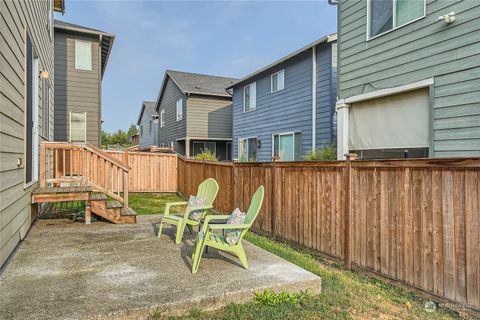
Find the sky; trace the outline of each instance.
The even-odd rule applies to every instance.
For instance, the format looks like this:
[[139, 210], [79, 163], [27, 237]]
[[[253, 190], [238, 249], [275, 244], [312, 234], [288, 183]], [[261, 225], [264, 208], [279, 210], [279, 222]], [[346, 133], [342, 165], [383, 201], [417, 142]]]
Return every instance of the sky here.
[[126, 130], [132, 123], [136, 123], [142, 101], [155, 101], [166, 69], [231, 77], [241, 78], [266, 65], [328, 34], [336, 33], [336, 7], [329, 5], [326, 0], [301, 1], [154, 1], [98, 0], [94, 1], [66, 0], [66, 10], [64, 15], [56, 13], [56, 19], [69, 22], [115, 34], [116, 36], [102, 84], [102, 107], [103, 129], [109, 132], [114, 132], [120, 128]]

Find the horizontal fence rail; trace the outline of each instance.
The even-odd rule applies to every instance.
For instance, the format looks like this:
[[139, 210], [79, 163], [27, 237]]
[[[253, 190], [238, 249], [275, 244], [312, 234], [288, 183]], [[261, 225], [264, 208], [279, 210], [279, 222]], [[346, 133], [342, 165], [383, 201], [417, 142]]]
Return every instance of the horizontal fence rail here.
[[199, 183], [209, 177], [215, 178], [221, 187], [214, 206], [219, 212], [228, 213], [237, 207], [245, 211], [255, 190], [262, 184], [266, 189], [264, 205], [253, 227], [257, 231], [344, 261], [347, 267], [364, 270], [375, 276], [399, 282], [411, 288], [480, 310], [480, 159], [427, 159], [371, 161], [357, 161], [351, 156], [345, 161], [317, 162], [225, 163], [193, 160], [179, 157], [177, 174], [179, 191], [184, 195], [195, 194]]

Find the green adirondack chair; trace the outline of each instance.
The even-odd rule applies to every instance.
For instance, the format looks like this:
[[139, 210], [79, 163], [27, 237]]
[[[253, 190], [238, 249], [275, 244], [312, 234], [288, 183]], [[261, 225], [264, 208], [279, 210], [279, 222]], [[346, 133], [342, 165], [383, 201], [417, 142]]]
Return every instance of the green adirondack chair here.
[[[166, 203], [164, 215], [160, 223], [157, 239], [161, 237], [164, 222], [165, 223], [172, 224], [177, 226], [175, 243], [180, 244], [186, 225], [192, 232], [192, 227], [199, 224], [201, 222], [189, 219], [190, 212], [198, 210], [204, 210], [202, 218], [206, 216], [207, 210], [213, 208], [213, 203], [218, 193], [219, 187], [215, 179], [211, 178], [208, 178], [199, 185], [197, 192], [197, 196], [206, 199], [206, 204], [203, 206], [191, 207], [187, 207], [188, 201]], [[174, 206], [187, 206], [182, 216], [175, 215], [170, 213], [170, 208]]]
[[[211, 221], [220, 220], [226, 220], [231, 216], [227, 215], [212, 215], [206, 216], [202, 229], [197, 235], [194, 251], [192, 257], [192, 273], [197, 273], [202, 255], [206, 246], [208, 246], [235, 254], [240, 260], [245, 269], [248, 269], [248, 263], [242, 243], [242, 239], [252, 225], [260, 210], [264, 199], [264, 187], [260, 186], [253, 196], [249, 207], [247, 211], [244, 223], [240, 225], [226, 224], [210, 224]], [[224, 238], [223, 234], [215, 233], [214, 230], [224, 230], [227, 229], [240, 229], [241, 231], [239, 241], [234, 245], [229, 245]]]

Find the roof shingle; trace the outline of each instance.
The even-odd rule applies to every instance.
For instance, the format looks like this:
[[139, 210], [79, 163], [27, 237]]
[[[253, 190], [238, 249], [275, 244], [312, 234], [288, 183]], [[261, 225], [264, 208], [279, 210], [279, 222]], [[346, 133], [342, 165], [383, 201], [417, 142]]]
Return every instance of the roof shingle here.
[[176, 71], [172, 70], [165, 71], [180, 88], [184, 93], [197, 94], [201, 94], [221, 96], [231, 96], [226, 90], [226, 88], [232, 85], [238, 79], [232, 78], [200, 74]]

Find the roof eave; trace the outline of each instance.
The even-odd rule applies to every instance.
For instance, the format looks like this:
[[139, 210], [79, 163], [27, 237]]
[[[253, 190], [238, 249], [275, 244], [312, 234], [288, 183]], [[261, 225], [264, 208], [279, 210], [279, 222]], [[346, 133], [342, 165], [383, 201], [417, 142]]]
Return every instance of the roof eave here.
[[337, 34], [332, 34], [323, 37], [295, 51], [290, 54], [283, 57], [264, 67], [259, 69], [243, 78], [234, 83], [226, 88], [226, 90], [231, 89], [236, 86], [243, 83], [256, 76], [262, 73], [267, 71], [272, 68], [295, 57], [312, 48], [323, 43], [327, 43], [332, 42], [337, 40]]

